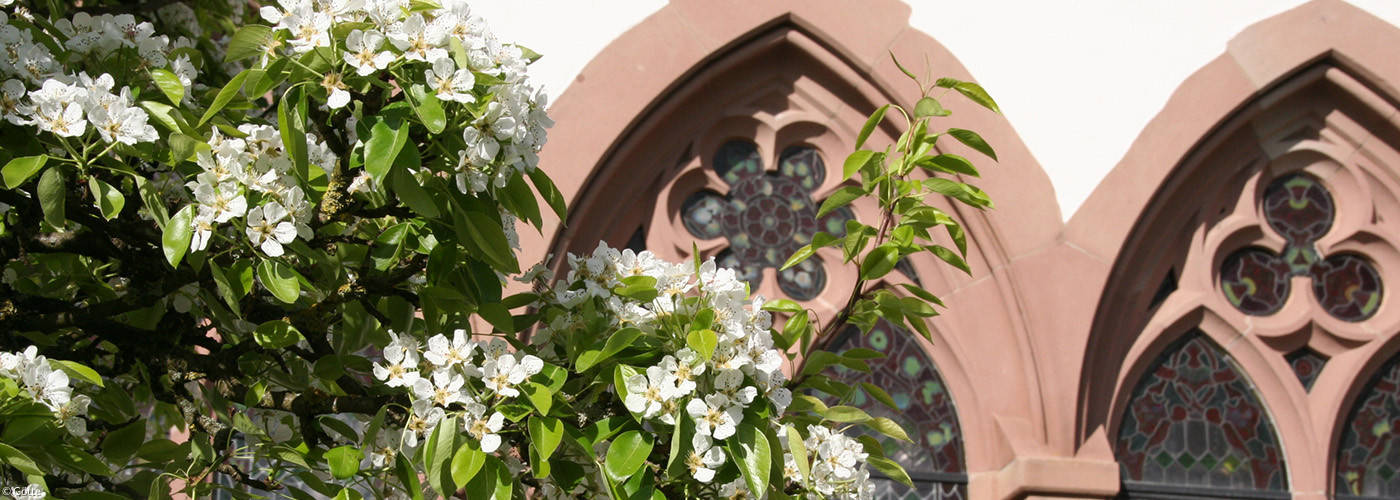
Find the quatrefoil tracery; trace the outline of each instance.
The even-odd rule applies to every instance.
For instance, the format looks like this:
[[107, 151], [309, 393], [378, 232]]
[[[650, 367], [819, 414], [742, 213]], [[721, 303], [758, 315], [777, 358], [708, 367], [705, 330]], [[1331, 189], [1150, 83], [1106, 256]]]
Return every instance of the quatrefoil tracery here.
[[1221, 287], [1227, 299], [1242, 312], [1252, 315], [1270, 315], [1279, 310], [1289, 297], [1293, 276], [1310, 277], [1315, 298], [1327, 313], [1341, 320], [1355, 322], [1371, 318], [1379, 307], [1383, 291], [1379, 272], [1365, 257], [1352, 254], [1339, 254], [1322, 258], [1316, 243], [1331, 229], [1336, 215], [1335, 203], [1331, 195], [1319, 181], [1307, 174], [1292, 174], [1277, 179], [1266, 188], [1261, 205], [1268, 226], [1287, 241], [1282, 255], [1257, 247], [1243, 248], [1227, 257], [1221, 267]]
[[[681, 214], [684, 227], [694, 236], [703, 239], [725, 238], [729, 247], [717, 255], [718, 265], [736, 269], [740, 277], [756, 290], [761, 282], [764, 268], [780, 268], [788, 256], [807, 243], [818, 230], [837, 235], [844, 234], [845, 222], [855, 217], [847, 206], [818, 219], [816, 215], [819, 205], [814, 195], [825, 179], [826, 168], [818, 150], [808, 145], [792, 145], [779, 154], [777, 172], [769, 172], [756, 145], [745, 140], [734, 140], [720, 146], [713, 157], [712, 169], [730, 187], [725, 195], [704, 189], [691, 195], [682, 203]], [[794, 267], [777, 273], [777, 282], [783, 292], [796, 300], [811, 300], [824, 290], [827, 279], [822, 261], [815, 256]]]

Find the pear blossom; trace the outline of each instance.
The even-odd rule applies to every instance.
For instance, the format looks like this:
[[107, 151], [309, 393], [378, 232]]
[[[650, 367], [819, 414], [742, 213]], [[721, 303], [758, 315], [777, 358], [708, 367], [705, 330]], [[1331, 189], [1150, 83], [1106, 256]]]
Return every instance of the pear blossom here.
[[687, 404], [686, 411], [696, 422], [697, 432], [721, 440], [733, 435], [736, 431], [737, 422], [742, 420], [741, 409], [731, 405], [727, 397], [721, 394], [711, 394], [702, 399], [693, 399]]
[[514, 397], [519, 395], [519, 391], [515, 387], [529, 377], [540, 372], [543, 366], [543, 361], [538, 357], [527, 354], [518, 359], [513, 355], [503, 355], [494, 360], [488, 359], [482, 366], [484, 383], [487, 389], [506, 397]]
[[465, 330], [459, 329], [454, 331], [454, 335], [451, 341], [441, 334], [434, 336], [428, 340], [428, 351], [424, 353], [424, 358], [439, 368], [448, 368], [469, 363], [476, 344], [469, 339], [469, 335]]
[[385, 382], [387, 387], [412, 387], [420, 378], [418, 373], [419, 355], [416, 345], [406, 338], [400, 338], [394, 332], [390, 332], [392, 341], [383, 349], [384, 358], [387, 363], [374, 365], [373, 371], [376, 378]]
[[713, 446], [712, 440], [706, 435], [698, 433], [692, 437], [692, 448], [687, 457], [685, 462], [692, 476], [697, 480], [703, 483], [708, 483], [712, 481], [717, 471], [724, 463], [726, 459], [726, 455], [720, 447]]
[[431, 68], [427, 70], [425, 76], [430, 88], [434, 91], [439, 99], [464, 103], [475, 102], [475, 97], [472, 93], [476, 78], [469, 68], [457, 69], [452, 59], [447, 57], [441, 57], [434, 60]]
[[278, 257], [284, 253], [283, 244], [289, 243], [296, 238], [296, 230], [291, 221], [284, 220], [289, 214], [280, 203], [273, 201], [265, 205], [251, 209], [247, 214], [247, 234], [251, 242], [270, 257]]
[[479, 402], [473, 401], [467, 403], [466, 407], [468, 418], [464, 420], [464, 430], [479, 442], [483, 452], [490, 453], [496, 451], [501, 443], [501, 437], [496, 433], [500, 431], [504, 424], [504, 416], [498, 412], [493, 412], [486, 417], [487, 408]]
[[633, 375], [626, 382], [626, 389], [628, 393], [623, 402], [629, 411], [642, 414], [644, 418], [654, 418], [661, 410], [664, 402], [673, 399], [677, 396], [674, 386], [669, 379], [671, 375], [660, 366], [649, 366], [644, 374]]
[[380, 31], [372, 29], [365, 31], [355, 29], [348, 34], [345, 42], [346, 50], [343, 55], [345, 62], [356, 68], [356, 73], [360, 76], [366, 76], [388, 67], [398, 57], [391, 52], [380, 50], [386, 38]]

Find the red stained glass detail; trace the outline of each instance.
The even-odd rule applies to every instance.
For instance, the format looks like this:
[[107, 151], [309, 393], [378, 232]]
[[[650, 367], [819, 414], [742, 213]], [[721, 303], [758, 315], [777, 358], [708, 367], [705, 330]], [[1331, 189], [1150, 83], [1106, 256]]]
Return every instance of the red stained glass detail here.
[[1290, 291], [1290, 266], [1277, 256], [1266, 250], [1254, 248], [1248, 248], [1236, 252], [1225, 259], [1221, 269], [1221, 287], [1226, 297], [1232, 304], [1243, 312], [1254, 315], [1267, 315], [1276, 312], [1286, 300]]
[[1276, 179], [1264, 190], [1263, 209], [1268, 224], [1292, 245], [1308, 246], [1329, 231], [1333, 222], [1335, 209], [1332, 197], [1322, 184], [1310, 176], [1299, 174], [1293, 174]]
[[1369, 318], [1377, 311], [1383, 292], [1380, 274], [1375, 267], [1359, 256], [1344, 254], [1331, 257], [1321, 261], [1312, 268], [1313, 291], [1319, 303], [1329, 314], [1346, 321], [1359, 321]]
[[1271, 422], [1248, 380], [1243, 377], [1233, 362], [1199, 332], [1193, 332], [1161, 356], [1136, 386], [1120, 427], [1116, 450], [1125, 482], [1219, 489], [1284, 491], [1287, 486], [1283, 456]]
[[1375, 499], [1389, 499], [1400, 498], [1400, 442], [1395, 431], [1400, 427], [1400, 358], [1395, 358], [1385, 365], [1362, 393], [1343, 429], [1336, 462], [1336, 488], [1338, 494], [1346, 494]]
[[1286, 356], [1285, 358], [1304, 388], [1309, 390], [1319, 375], [1327, 361], [1326, 357], [1305, 347]]

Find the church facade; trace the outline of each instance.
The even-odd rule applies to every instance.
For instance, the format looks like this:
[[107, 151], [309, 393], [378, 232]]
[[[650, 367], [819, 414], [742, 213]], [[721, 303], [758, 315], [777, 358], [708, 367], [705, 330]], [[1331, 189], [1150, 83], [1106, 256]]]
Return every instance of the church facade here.
[[[1316, 0], [1252, 26], [1234, 38], [1223, 54], [1188, 78], [1071, 220], [1062, 222], [1049, 179], [1003, 117], [953, 98], [945, 125], [976, 130], [997, 149], [998, 163], [947, 140], [938, 149], [974, 158], [997, 209], [983, 212], [936, 200], [968, 228], [970, 277], [928, 256], [908, 260], [884, 280], [918, 284], [943, 298], [947, 310], [929, 321], [933, 342], [883, 324], [868, 336], [848, 335], [836, 344], [872, 348], [888, 354], [869, 374], [845, 373], [890, 391], [898, 411], [868, 400], [855, 402], [904, 423], [915, 443], [888, 446], [919, 483], [917, 492], [882, 484], [882, 495], [892, 498], [1091, 498], [1400, 499], [1400, 347], [1400, 309], [1392, 288], [1400, 279], [1400, 29], [1338, 0]], [[618, 38], [593, 60], [549, 110], [557, 122], [541, 158], [572, 207], [567, 223], [521, 233], [524, 263], [590, 250], [601, 240], [679, 260], [697, 251], [739, 271], [758, 294], [795, 300], [830, 318], [857, 277], [836, 250], [779, 273], [778, 266], [813, 231], [839, 232], [848, 218], [874, 217], [872, 204], [814, 218], [817, 205], [842, 185], [840, 167], [867, 115], [886, 102], [913, 105], [919, 91], [894, 65], [889, 54], [939, 75], [974, 81], [955, 57], [928, 35], [908, 27], [909, 8], [896, 0], [849, 1], [813, 0], [788, 4], [675, 0]], [[892, 143], [900, 132], [889, 120], [871, 138], [876, 149]]]

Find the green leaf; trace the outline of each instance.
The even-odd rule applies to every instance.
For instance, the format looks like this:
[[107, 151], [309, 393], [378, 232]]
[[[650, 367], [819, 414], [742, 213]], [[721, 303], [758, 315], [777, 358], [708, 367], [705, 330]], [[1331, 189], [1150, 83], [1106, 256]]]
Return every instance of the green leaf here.
[[254, 332], [254, 339], [260, 345], [269, 349], [281, 349], [295, 344], [303, 338], [297, 329], [283, 320], [272, 320], [259, 325]]
[[499, 271], [513, 273], [518, 271], [518, 264], [506, 238], [500, 220], [496, 217], [479, 212], [471, 211], [465, 214], [467, 219], [466, 227], [471, 236], [481, 249], [484, 254], [485, 260], [491, 263]]
[[895, 402], [887, 392], [881, 388], [872, 384], [866, 383], [860, 383], [859, 385], [874, 399], [892, 410], [899, 411], [899, 410]]
[[767, 491], [772, 469], [770, 444], [765, 436], [750, 423], [740, 423], [734, 436], [729, 439], [729, 447], [750, 490], [757, 497], [761, 497]]
[[460, 446], [453, 457], [450, 466], [452, 480], [455, 485], [467, 485], [481, 469], [485, 462], [486, 454], [471, 446]]
[[406, 143], [408, 138], [408, 128], [398, 120], [390, 118], [376, 121], [370, 128], [370, 136], [364, 145], [365, 169], [376, 182], [382, 183], [395, 159]]
[[191, 204], [184, 207], [171, 218], [163, 229], [162, 240], [162, 247], [164, 255], [172, 267], [177, 267], [190, 247], [193, 234], [193, 228], [192, 224], [195, 213], [195, 206]]
[[430, 133], [435, 134], [441, 133], [447, 127], [447, 120], [439, 99], [433, 92], [429, 92], [423, 84], [415, 84], [409, 88], [410, 102], [420, 120]]
[[927, 245], [923, 247], [932, 253], [940, 259], [949, 264], [961, 270], [970, 276], [972, 275], [969, 265], [956, 253], [952, 250], [939, 245]]
[[550, 458], [562, 440], [564, 431], [562, 422], [556, 418], [540, 417], [531, 417], [528, 424], [531, 441], [541, 460], [546, 460]]
[[279, 300], [289, 304], [293, 303], [298, 299], [300, 292], [300, 286], [298, 280], [298, 274], [289, 266], [279, 261], [265, 260], [258, 267], [258, 277], [266, 288]]
[[998, 160], [996, 154], [992, 147], [986, 143], [980, 135], [973, 131], [964, 129], [955, 128], [951, 128], [946, 132], [959, 141], [971, 148], [988, 156], [994, 160]]
[[959, 84], [964, 82], [963, 81], [956, 79], [948, 77], [944, 77], [938, 79], [935, 83], [936, 87], [950, 88], [950, 89], [955, 87]]
[[[991, 200], [986, 194], [976, 187], [963, 183], [956, 182], [948, 179], [933, 178], [922, 181], [924, 187], [932, 191], [958, 200], [971, 206], [987, 208], [991, 207]], [[950, 233], [954, 226], [949, 225]]]
[[136, 177], [135, 181], [143, 203], [159, 228], [163, 229], [168, 224], [169, 216], [160, 193], [156, 189], [148, 180], [142, 177]]
[[866, 426], [883, 434], [890, 437], [908, 442], [912, 442], [904, 429], [899, 424], [888, 418], [882, 417], [877, 417], [865, 423]]
[[420, 485], [418, 474], [405, 454], [398, 453], [395, 462], [395, 474], [399, 479], [404, 488], [412, 498], [414, 500], [423, 500], [424, 498], [422, 489]]
[[827, 420], [840, 423], [858, 423], [867, 422], [872, 419], [867, 413], [857, 408], [843, 405], [828, 408], [823, 417]]
[[782, 266], [778, 271], [784, 271], [806, 260], [816, 253], [813, 246], [809, 244], [799, 248]]
[[804, 360], [801, 375], [810, 375], [818, 373], [828, 367], [839, 363], [841, 359], [839, 355], [826, 351], [814, 351]]
[[47, 472], [39, 468], [34, 460], [18, 450], [4, 443], [0, 443], [0, 464], [4, 464], [12, 467], [27, 475], [32, 475], [43, 476]]
[[961, 82], [952, 87], [957, 91], [974, 102], [990, 110], [1000, 114], [1000, 110], [997, 104], [980, 85], [970, 82]]
[[623, 482], [644, 465], [653, 448], [652, 435], [633, 430], [621, 434], [614, 440], [608, 448], [605, 459], [604, 468], [609, 477], [616, 482]]
[[927, 96], [922, 98], [916, 103], [915, 110], [915, 117], [920, 118], [930, 116], [947, 116], [951, 113], [945, 109], [937, 99]]
[[103, 491], [84, 491], [68, 496], [69, 500], [127, 500], [127, 497]]
[[96, 200], [99, 209], [105, 219], [110, 220], [118, 216], [125, 205], [125, 197], [120, 191], [111, 185], [98, 179], [89, 175], [89, 185], [93, 190]]
[[127, 463], [146, 438], [146, 420], [137, 420], [131, 424], [108, 433], [102, 441], [102, 450], [105, 457], [115, 463]]
[[360, 468], [360, 463], [363, 458], [363, 453], [357, 447], [345, 445], [334, 448], [326, 452], [325, 455], [329, 468], [332, 474], [336, 479], [345, 480], [353, 476], [359, 472]]
[[783, 425], [787, 439], [789, 450], [793, 457], [800, 476], [800, 481], [804, 484], [808, 483], [810, 475], [810, 466], [809, 459], [804, 440], [798, 430], [791, 425]]
[[[609, 358], [631, 345], [643, 332], [636, 328], [629, 327], [618, 331], [609, 336], [602, 350], [594, 350], [586, 351], [577, 358], [575, 367], [578, 372], [583, 372]], [[625, 387], [625, 384], [618, 387]]]
[[[884, 116], [890, 105], [886, 104], [880, 108], [870, 116], [863, 126], [856, 140], [855, 149], [860, 150], [866, 141], [878, 124], [882, 121]], [[847, 173], [844, 178], [849, 178], [852, 173]]]
[[272, 39], [273, 31], [269, 26], [250, 24], [239, 28], [231, 39], [225, 55], [224, 62], [237, 61], [248, 57], [257, 56], [265, 52], [265, 48]]
[[553, 392], [547, 387], [536, 382], [528, 381], [518, 387], [524, 392], [531, 403], [539, 412], [542, 415], [546, 415], [550, 412], [553, 402]]
[[658, 293], [656, 289], [657, 281], [655, 277], [647, 276], [630, 276], [623, 279], [620, 286], [613, 290], [618, 295], [640, 302], [649, 302], [657, 297]]
[[506, 309], [504, 305], [492, 302], [479, 305], [477, 313], [479, 315], [499, 331], [505, 333], [512, 333], [516, 331], [510, 311]]
[[543, 169], [537, 168], [529, 173], [529, 177], [537, 190], [554, 212], [561, 222], [566, 221], [567, 217], [566, 203], [561, 192], [557, 188], [548, 176], [545, 174]]
[[45, 447], [47, 452], [58, 462], [75, 471], [85, 472], [92, 475], [109, 477], [114, 475], [109, 466], [89, 453], [75, 447], [67, 445]]
[[919, 78], [911, 72], [902, 65], [897, 59], [894, 55], [892, 51], [889, 51], [892, 60], [898, 69], [907, 76], [917, 82]]
[[88, 382], [100, 387], [104, 386], [101, 376], [93, 369], [77, 362], [65, 360], [59, 360], [49, 359], [51, 365], [55, 365], [71, 376]]
[[[201, 126], [221, 110], [236, 96], [246, 80], [249, 76], [251, 70], [245, 69], [233, 77], [219, 92], [210, 106], [201, 117], [197, 123]], [[239, 33], [244, 32], [241, 28]], [[236, 41], [238, 34], [235, 34]]]
[[763, 310], [777, 312], [792, 313], [796, 313], [804, 310], [804, 308], [796, 302], [786, 299], [776, 299], [771, 301], [770, 301], [763, 306]]
[[40, 202], [44, 215], [44, 220], [56, 228], [64, 228], [66, 215], [65, 209], [66, 193], [66, 182], [60, 168], [49, 168], [42, 174], [38, 186], [38, 193]]
[[877, 279], [889, 273], [897, 264], [900, 257], [898, 249], [892, 243], [885, 243], [872, 250], [861, 263], [861, 271], [860, 275], [862, 279], [869, 280]]
[[430, 485], [444, 497], [448, 496], [455, 490], [450, 473], [450, 462], [456, 449], [455, 445], [457, 433], [460, 432], [460, 427], [455, 418], [445, 418], [436, 427], [423, 445], [424, 469]]
[[[305, 179], [308, 162], [307, 142], [305, 129], [307, 118], [307, 99], [304, 91], [299, 86], [292, 86], [283, 95], [277, 106], [278, 125], [284, 148], [293, 164], [293, 170], [297, 177]], [[382, 175], [374, 180], [383, 183]]]
[[[390, 177], [391, 185], [394, 191], [403, 202], [418, 215], [430, 218], [436, 218], [440, 216], [440, 211], [430, 195], [423, 188], [417, 179], [404, 168], [394, 168]], [[414, 146], [412, 154], [419, 154]], [[410, 154], [407, 148], [401, 154]]]
[[152, 79], [156, 85], [165, 95], [171, 104], [178, 107], [184, 99], [185, 91], [184, 86], [179, 77], [167, 70], [163, 69], [151, 69], [150, 74]]
[[950, 154], [941, 154], [939, 155], [920, 158], [915, 164], [921, 167], [950, 173], [963, 174], [979, 178], [980, 174], [970, 161], [965, 158], [958, 155]]
[[817, 218], [823, 217], [832, 211], [845, 206], [849, 204], [853, 201], [867, 194], [863, 188], [858, 186], [847, 186], [839, 189], [828, 197], [822, 204], [818, 212]]
[[47, 155], [39, 155], [25, 157], [15, 158], [6, 163], [2, 171], [6, 188], [10, 189], [14, 189], [25, 183], [45, 165], [48, 159]]
[[901, 305], [901, 309], [907, 317], [914, 318], [914, 317], [925, 318], [939, 315], [927, 302], [915, 297], [904, 297], [899, 300]]
[[867, 150], [859, 150], [848, 156], [844, 162], [843, 167], [843, 180], [849, 179], [874, 157], [875, 152]]
[[713, 330], [705, 329], [690, 332], [687, 337], [687, 346], [697, 353], [701, 362], [708, 362], [712, 357], [714, 352], [717, 347], [718, 339], [717, 335]]
[[181, 163], [187, 160], [195, 154], [200, 142], [189, 136], [179, 132], [172, 132], [167, 138], [170, 150], [170, 164], [175, 165]]
[[897, 481], [910, 487], [914, 486], [906, 471], [897, 463], [889, 459], [872, 455], [867, 458], [867, 463], [872, 467], [889, 478]]

